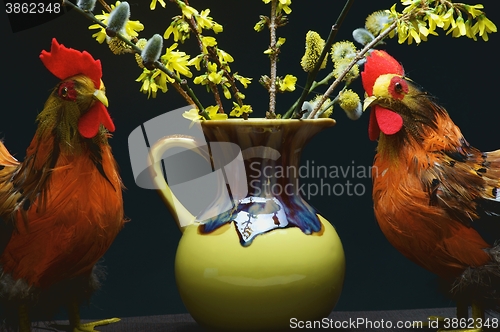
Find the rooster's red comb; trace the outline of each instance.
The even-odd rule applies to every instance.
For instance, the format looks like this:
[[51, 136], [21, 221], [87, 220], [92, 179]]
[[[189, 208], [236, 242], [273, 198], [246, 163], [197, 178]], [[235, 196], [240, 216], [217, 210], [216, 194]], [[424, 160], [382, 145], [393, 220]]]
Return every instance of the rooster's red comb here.
[[367, 60], [364, 66], [364, 70], [361, 74], [363, 87], [368, 95], [371, 96], [373, 93], [373, 87], [377, 78], [381, 75], [387, 74], [391, 74], [404, 75], [404, 70], [400, 63], [386, 52], [379, 50], [374, 50], [371, 54], [367, 56]]
[[96, 60], [86, 51], [81, 52], [77, 50], [65, 47], [64, 45], [58, 43], [56, 39], [53, 38], [50, 52], [43, 50], [40, 55], [41, 60], [49, 71], [57, 77], [62, 80], [78, 74], [82, 74], [90, 78], [93, 82], [96, 89], [99, 89], [102, 75], [102, 69], [100, 60]]

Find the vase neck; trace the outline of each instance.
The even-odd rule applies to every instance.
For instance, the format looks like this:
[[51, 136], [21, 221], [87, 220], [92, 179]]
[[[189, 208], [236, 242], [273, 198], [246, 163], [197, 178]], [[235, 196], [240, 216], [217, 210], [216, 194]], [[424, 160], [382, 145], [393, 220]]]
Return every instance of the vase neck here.
[[[242, 244], [249, 245], [257, 235], [277, 228], [298, 227], [306, 234], [320, 231], [320, 225], [315, 211], [302, 197], [300, 191], [300, 157], [304, 148], [312, 137], [326, 127], [333, 125], [335, 121], [301, 121], [297, 120], [285, 121], [266, 120], [255, 123], [251, 121], [241, 121], [236, 124], [222, 121], [215, 122], [207, 121], [203, 123], [203, 130], [211, 149], [212, 162], [215, 169], [222, 169], [227, 191], [233, 206], [215, 217], [204, 219], [202, 214], [198, 220], [203, 223], [203, 232], [210, 232], [228, 222], [234, 221]], [[234, 167], [238, 160], [240, 167]], [[215, 204], [220, 204], [218, 199]], [[220, 163], [220, 159], [225, 161]]]

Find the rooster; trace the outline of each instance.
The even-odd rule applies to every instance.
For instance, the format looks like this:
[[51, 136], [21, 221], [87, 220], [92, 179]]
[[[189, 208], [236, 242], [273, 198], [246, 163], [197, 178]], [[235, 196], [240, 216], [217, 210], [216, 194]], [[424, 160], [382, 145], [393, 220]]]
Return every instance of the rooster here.
[[111, 321], [82, 324], [79, 318], [79, 307], [99, 285], [97, 262], [108, 249], [124, 224], [122, 193], [122, 183], [108, 141], [110, 131], [114, 131], [114, 125], [106, 109], [107, 103], [101, 78], [102, 74], [101, 63], [88, 53], [67, 48], [53, 39], [50, 52], [42, 51], [40, 58], [48, 70], [62, 81], [55, 87], [37, 118], [38, 127], [22, 162], [17, 161], [0, 141], [0, 216], [2, 220], [0, 234], [0, 299], [9, 318], [13, 313], [16, 317], [11, 324], [23, 332], [30, 331], [32, 317], [39, 318], [46, 314], [54, 314], [60, 306], [68, 307], [70, 324], [75, 331], [93, 331], [94, 326]]
[[[365, 108], [371, 107], [369, 126], [369, 138], [378, 142], [374, 164], [379, 174], [373, 178], [373, 196], [375, 216], [382, 231], [390, 243], [405, 256], [422, 267], [438, 275], [445, 283], [448, 293], [457, 303], [457, 317], [468, 318], [468, 307], [472, 306], [473, 319], [483, 319], [485, 309], [498, 311], [500, 304], [500, 246], [498, 242], [500, 236], [500, 151], [482, 152], [469, 144], [444, 108], [431, 96], [404, 74], [403, 67], [385, 51], [374, 50], [367, 58], [362, 76], [362, 83], [366, 93]], [[481, 331], [479, 327], [467, 331]]]

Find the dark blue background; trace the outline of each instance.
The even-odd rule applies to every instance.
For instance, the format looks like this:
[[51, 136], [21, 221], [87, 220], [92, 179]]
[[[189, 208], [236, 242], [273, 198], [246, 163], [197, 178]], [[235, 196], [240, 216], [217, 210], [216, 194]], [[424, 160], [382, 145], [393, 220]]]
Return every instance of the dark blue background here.
[[[90, 22], [73, 11], [43, 25], [13, 34], [3, 10], [0, 14], [2, 80], [0, 92], [1, 99], [0, 136], [8, 148], [18, 159], [22, 159], [35, 130], [35, 118], [57, 80], [45, 68], [37, 57], [42, 49], [49, 49], [52, 36], [69, 47], [88, 51], [102, 61], [110, 112], [117, 129], [111, 142], [126, 188], [124, 195], [126, 216], [131, 219], [104, 258], [109, 274], [104, 286], [93, 298], [90, 307], [82, 312], [88, 318], [169, 314], [186, 312], [176, 288], [173, 268], [176, 248], [181, 235], [169, 213], [156, 192], [138, 188], [134, 183], [128, 153], [127, 140], [129, 133], [143, 122], [186, 104], [173, 89], [150, 100], [139, 92], [140, 84], [134, 81], [141, 73], [131, 55], [114, 56], [108, 49], [91, 38]], [[362, 183], [368, 191], [362, 196], [313, 196], [309, 202], [334, 224], [343, 242], [347, 261], [346, 284], [336, 310], [369, 310], [438, 307], [454, 305], [438, 293], [435, 277], [406, 259], [390, 246], [380, 231], [373, 216], [370, 179], [353, 179], [353, 183]], [[463, 38], [455, 39], [442, 33], [440, 37], [431, 36], [429, 41], [420, 45], [400, 45], [394, 40], [389, 40], [385, 48], [403, 63], [409, 76], [439, 98], [472, 144], [483, 150], [500, 148], [498, 136], [499, 115], [498, 98], [498, 34], [492, 34], [488, 43]], [[254, 116], [263, 116], [267, 106], [267, 95], [257, 81], [260, 75], [268, 73], [268, 59], [261, 53], [268, 47], [267, 33], [256, 34], [252, 29], [260, 14], [268, 14], [268, 7], [259, 0], [226, 0], [210, 1], [192, 0], [191, 4], [200, 10], [209, 7], [213, 18], [225, 27], [225, 31], [217, 37], [221, 48], [233, 55], [236, 60], [230, 67], [242, 75], [253, 77], [255, 81], [245, 92], [255, 111]], [[377, 143], [369, 141], [367, 133], [368, 114], [355, 122], [349, 120], [341, 110], [333, 114], [338, 122], [337, 126], [319, 134], [307, 147], [302, 161], [329, 166], [371, 166]], [[283, 47], [278, 68], [280, 74], [292, 73], [299, 77], [299, 84], [303, 84], [305, 77], [299, 64], [304, 49], [303, 42], [307, 30], [315, 30], [325, 37], [343, 6], [344, 1], [320, 0], [303, 1], [293, 0], [289, 25], [277, 32], [288, 40]], [[170, 18], [178, 13], [174, 5], [168, 2], [167, 9], [159, 8], [150, 13], [148, 1], [130, 1], [133, 19], [142, 21], [147, 26], [140, 36], [148, 38], [155, 33], [163, 34]], [[364, 25], [365, 17], [375, 10], [389, 8], [396, 0], [356, 1], [338, 39], [351, 39], [350, 34], [353, 29]], [[483, 0], [488, 17], [500, 26], [497, 0]], [[299, 96], [297, 91], [293, 94], [279, 96], [277, 108], [283, 111]], [[210, 96], [199, 90], [205, 104], [213, 104]], [[358, 83], [355, 88], [363, 94]], [[333, 186], [335, 180], [327, 179]]]

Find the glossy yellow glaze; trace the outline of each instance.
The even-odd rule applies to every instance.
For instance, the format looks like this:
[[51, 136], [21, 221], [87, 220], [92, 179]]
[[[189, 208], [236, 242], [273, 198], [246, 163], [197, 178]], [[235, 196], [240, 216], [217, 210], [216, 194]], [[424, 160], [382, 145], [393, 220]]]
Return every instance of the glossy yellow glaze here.
[[[160, 139], [151, 149], [151, 163], [154, 167], [152, 175], [160, 193], [183, 233], [177, 251], [175, 270], [178, 288], [185, 306], [194, 318], [202, 325], [216, 331], [258, 331], [284, 329], [290, 328], [290, 319], [307, 320], [318, 320], [328, 316], [338, 300], [343, 284], [345, 269], [345, 259], [341, 242], [335, 230], [328, 221], [320, 217], [321, 227], [319, 232], [307, 235], [298, 227], [278, 228], [256, 236], [250, 244], [242, 245], [233, 221], [222, 226], [209, 233], [201, 233], [200, 225], [171, 192], [162, 175], [159, 161], [167, 150], [175, 147], [196, 151], [206, 158], [198, 147], [200, 143], [190, 136], [174, 135]], [[238, 120], [202, 121], [202, 127], [208, 142], [233, 142], [246, 152], [250, 148], [264, 146], [280, 153], [281, 157], [270, 163], [267, 155], [259, 157], [267, 162], [263, 164], [275, 167], [298, 167], [302, 148], [316, 133], [335, 124], [333, 119], [299, 120]], [[313, 210], [299, 197], [274, 197], [282, 204], [290, 204], [293, 210], [286, 221], [296, 225], [314, 218]], [[267, 180], [282, 186], [298, 184], [298, 179], [283, 179], [278, 177]], [[257, 174], [246, 168], [247, 181]], [[211, 192], [220, 192], [220, 188]]]
[[280, 329], [289, 327], [291, 318], [302, 320], [320, 319], [329, 315], [339, 298], [343, 284], [345, 269], [345, 261], [343, 247], [335, 229], [329, 222], [320, 216], [322, 231], [311, 235], [306, 235], [297, 227], [278, 229], [258, 236], [250, 246], [245, 247], [241, 245], [233, 223], [229, 223], [210, 234], [201, 234], [196, 223], [185, 228], [177, 250], [175, 269], [178, 288], [185, 305], [196, 321], [202, 325], [220, 331]]

